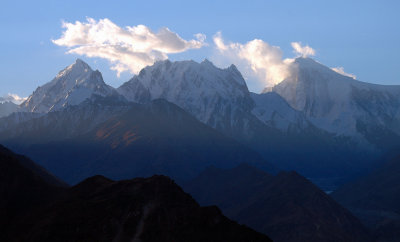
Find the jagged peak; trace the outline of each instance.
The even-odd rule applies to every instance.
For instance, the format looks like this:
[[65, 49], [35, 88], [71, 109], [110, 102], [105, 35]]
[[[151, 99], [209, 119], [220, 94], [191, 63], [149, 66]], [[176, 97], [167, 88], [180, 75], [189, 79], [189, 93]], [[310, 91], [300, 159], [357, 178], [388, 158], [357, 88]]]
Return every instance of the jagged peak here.
[[60, 71], [56, 77], [56, 78], [60, 78], [61, 77], [73, 73], [71, 74], [77, 75], [85, 73], [93, 72], [92, 68], [85, 62], [82, 60], [78, 58], [75, 62], [67, 67], [61, 71]]
[[239, 72], [239, 71], [235, 65], [233, 64], [231, 64], [227, 69], [237, 72]]
[[220, 68], [216, 66], [213, 62], [206, 58], [201, 62], [197, 62], [193, 60], [188, 60], [172, 61], [168, 59], [164, 60], [158, 60], [152, 65], [144, 67], [139, 73], [138, 76], [143, 76], [146, 72], [146, 70], [159, 69], [170, 69], [168, 68], [172, 66], [176, 67], [179, 66], [184, 69], [193, 69], [191, 68], [201, 70], [197, 68], [206, 68], [210, 70], [223, 71], [228, 71], [237, 75], [239, 74], [241, 76], [240, 72], [234, 64], [231, 64], [229, 67], [225, 68]]
[[206, 58], [199, 64], [206, 65], [210, 65], [214, 67], [216, 66], [211, 62], [211, 61]]
[[154, 64], [152, 65], [163, 65], [173, 63], [168, 59], [163, 60], [159, 59], [161, 60], [156, 60]]
[[75, 67], [81, 67], [86, 68], [92, 70], [90, 66], [85, 62], [81, 59], [79, 58], [78, 57], [72, 65]]

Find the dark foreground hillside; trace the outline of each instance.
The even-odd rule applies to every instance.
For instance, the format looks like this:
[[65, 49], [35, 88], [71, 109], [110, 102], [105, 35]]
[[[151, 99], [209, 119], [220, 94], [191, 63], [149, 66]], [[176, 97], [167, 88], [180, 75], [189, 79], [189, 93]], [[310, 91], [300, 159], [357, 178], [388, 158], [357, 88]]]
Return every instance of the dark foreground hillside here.
[[349, 184], [347, 184], [332, 193], [333, 198], [349, 209], [363, 221], [367, 226], [373, 230], [378, 241], [400, 241], [400, 156], [399, 155], [387, 159], [381, 167], [367, 175]]
[[271, 175], [248, 165], [244, 164], [235, 168], [227, 170], [215, 168], [210, 168], [190, 182], [186, 183], [183, 187], [188, 192], [202, 205], [214, 204], [221, 208], [225, 215], [256, 230], [269, 235], [275, 241], [281, 242], [294, 241], [330, 241], [334, 242], [341, 241], [371, 241], [370, 235], [357, 218], [309, 181], [295, 172], [282, 172], [277, 175]]
[[42, 178], [47, 176], [38, 173], [28, 167], [21, 165], [20, 157], [1, 147], [0, 152], [0, 218], [1, 226], [0, 241], [271, 241], [268, 237], [249, 228], [226, 218], [216, 206], [201, 207], [187, 194], [169, 178], [164, 176], [155, 176], [148, 178], [140, 178], [115, 182], [102, 176], [96, 176], [89, 178], [73, 187], [67, 188], [61, 184], [55, 182], [51, 183]]

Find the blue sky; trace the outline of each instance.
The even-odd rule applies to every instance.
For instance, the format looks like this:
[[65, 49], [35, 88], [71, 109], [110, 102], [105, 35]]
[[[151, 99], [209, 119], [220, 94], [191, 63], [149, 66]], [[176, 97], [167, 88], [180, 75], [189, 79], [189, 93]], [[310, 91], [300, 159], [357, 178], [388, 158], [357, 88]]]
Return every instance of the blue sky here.
[[[2, 0], [0, 14], [1, 37], [0, 42], [0, 82], [1, 86], [0, 95], [15, 93], [21, 96], [27, 96], [39, 86], [49, 81], [64, 67], [74, 62], [77, 57], [81, 58], [94, 68], [101, 71], [106, 82], [115, 87], [128, 80], [133, 74], [125, 72], [118, 78], [115, 71], [110, 70], [109, 60], [85, 57], [74, 54], [65, 54], [67, 47], [55, 45], [52, 41], [61, 37], [63, 32], [62, 21], [69, 22], [81, 21], [85, 23], [87, 16], [97, 21], [106, 18], [121, 27], [143, 24], [156, 33], [161, 27], [167, 27], [185, 40], [193, 40], [196, 33], [202, 33], [207, 36], [205, 41], [208, 45], [198, 49], [192, 49], [176, 54], [167, 54], [171, 60], [193, 59], [199, 62], [205, 58], [214, 59], [217, 53], [213, 41], [213, 36], [220, 31], [224, 41], [243, 44], [254, 39], [260, 39], [272, 46], [279, 46], [285, 58], [294, 57], [291, 42], [300, 42], [313, 48], [316, 53], [313, 58], [330, 67], [343, 67], [346, 72], [355, 74], [360, 81], [384, 84], [400, 84], [400, 26], [400, 1], [219, 1], [67, 1], [12, 1]], [[250, 84], [252, 90], [258, 88]]]

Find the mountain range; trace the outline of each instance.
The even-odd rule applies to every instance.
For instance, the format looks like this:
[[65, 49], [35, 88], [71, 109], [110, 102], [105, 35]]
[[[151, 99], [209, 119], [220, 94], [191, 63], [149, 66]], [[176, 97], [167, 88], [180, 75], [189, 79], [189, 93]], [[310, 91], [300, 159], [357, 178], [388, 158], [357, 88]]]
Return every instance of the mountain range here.
[[[396, 151], [400, 146], [399, 117], [400, 87], [364, 83], [342, 75], [309, 58], [297, 58], [291, 65], [291, 74], [282, 82], [260, 94], [250, 92], [243, 77], [234, 65], [222, 70], [207, 60], [200, 63], [192, 61], [159, 61], [145, 68], [130, 80], [117, 88], [106, 85], [99, 70], [93, 70], [80, 59], [63, 70], [50, 82], [38, 88], [20, 105], [3, 101], [0, 106], [0, 143], [36, 161], [40, 166], [30, 164], [28, 168], [38, 172], [35, 176], [38, 180], [38, 194], [27, 193], [22, 200], [32, 198], [35, 213], [44, 199], [55, 201], [53, 205], [42, 210], [34, 217], [23, 217], [38, 226], [32, 231], [56, 228], [41, 215], [57, 218], [65, 211], [71, 211], [71, 216], [57, 221], [61, 225], [81, 218], [72, 211], [83, 211], [85, 204], [96, 204], [105, 197], [111, 199], [101, 205], [117, 204], [114, 198], [151, 183], [147, 190], [158, 189], [166, 184], [173, 190], [179, 189], [169, 178], [154, 175], [161, 174], [171, 177], [204, 205], [218, 205], [227, 216], [279, 241], [308, 241], [313, 240], [336, 241], [369, 241], [369, 235], [357, 219], [309, 181], [313, 181], [326, 191], [332, 191], [345, 182], [364, 175], [383, 163], [378, 157], [387, 152]], [[332, 196], [343, 205], [354, 212], [354, 205], [365, 204], [350, 185], [341, 188]], [[192, 200], [188, 206], [194, 218], [208, 223]], [[173, 210], [179, 214], [154, 215], [156, 228], [158, 222], [170, 216], [188, 221], [180, 212]], [[47, 237], [34, 233], [26, 235], [37, 240], [48, 240], [60, 235], [56, 230]], [[217, 209], [213, 208], [204, 212], [220, 221], [227, 221]], [[384, 184], [371, 194], [371, 201], [383, 191]], [[41, 166], [74, 187], [70, 188], [63, 182], [46, 172]], [[112, 232], [105, 232], [104, 236], [115, 236], [115, 225], [110, 225]], [[120, 230], [123, 238], [132, 236], [132, 232]], [[119, 217], [115, 223], [136, 222]], [[363, 189], [373, 184], [362, 179]], [[173, 203], [168, 196], [161, 199], [167, 204]], [[160, 228], [160, 235], [174, 233]], [[129, 211], [144, 215], [143, 209]], [[168, 207], [157, 207], [156, 211], [172, 209]], [[110, 193], [110, 187], [116, 187], [116, 193]], [[375, 206], [361, 208], [376, 211]], [[295, 170], [299, 172], [283, 172], [278, 170]], [[373, 228], [375, 235], [383, 230]], [[380, 227], [391, 231], [392, 226]], [[256, 237], [266, 239], [244, 229]], [[390, 197], [387, 193], [381, 196]]]
[[[116, 89], [106, 84], [98, 70], [94, 71], [80, 59], [60, 72], [52, 81], [38, 88], [19, 106], [17, 111], [6, 117], [0, 118], [0, 141], [13, 147], [31, 146], [40, 143], [59, 142], [87, 135], [115, 115], [121, 115], [129, 109], [129, 103], [136, 103], [140, 105], [150, 105], [154, 100], [162, 99], [181, 108], [183, 112], [225, 136], [258, 153], [279, 169], [296, 170], [311, 179], [327, 178], [336, 184], [366, 172], [371, 168], [379, 155], [398, 146], [400, 138], [396, 125], [399, 121], [397, 86], [383, 86], [363, 83], [341, 75], [309, 58], [298, 58], [293, 62], [292, 75], [265, 93], [256, 94], [249, 91], [241, 74], [234, 65], [224, 69], [217, 68], [208, 59], [200, 63], [192, 61], [158, 61], [152, 66], [146, 67], [137, 75]], [[41, 139], [36, 141], [27, 135], [35, 136], [35, 122], [43, 126], [41, 130]], [[52, 171], [69, 181], [74, 180]], [[49, 131], [58, 127], [60, 132]], [[26, 149], [17, 150], [25, 155]], [[43, 165], [42, 160], [39, 156], [37, 161]], [[256, 166], [264, 169], [264, 164]], [[83, 110], [78, 114], [78, 109]]]
[[211, 165], [223, 168], [232, 167], [242, 162], [247, 162], [273, 172], [275, 168], [258, 154], [249, 148], [203, 124], [175, 105], [161, 99], [153, 101], [147, 104], [137, 104], [124, 101], [116, 102], [114, 98], [97, 97], [86, 101], [76, 106], [71, 106], [63, 110], [50, 112], [46, 115], [42, 115], [20, 123], [14, 123], [1, 133], [0, 137], [1, 142], [18, 151], [29, 156], [56, 175], [69, 183], [74, 184], [89, 176], [102, 174], [114, 179], [126, 179], [139, 176], [149, 176], [153, 174], [165, 174], [179, 180], [192, 178]]

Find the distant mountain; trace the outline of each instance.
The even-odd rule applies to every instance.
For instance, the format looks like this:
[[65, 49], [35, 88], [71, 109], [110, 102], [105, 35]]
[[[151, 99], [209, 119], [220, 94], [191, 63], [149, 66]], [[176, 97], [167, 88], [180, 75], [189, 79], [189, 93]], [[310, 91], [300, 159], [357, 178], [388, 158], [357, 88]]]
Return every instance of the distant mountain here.
[[88, 64], [77, 58], [76, 62], [59, 72], [57, 76], [50, 82], [36, 89], [21, 105], [22, 108], [31, 112], [46, 112], [58, 110], [69, 105], [77, 105], [93, 95], [108, 96], [116, 94], [116, 91], [110, 86], [104, 83], [101, 73], [98, 71], [93, 71]]
[[[234, 65], [224, 69], [217, 68], [210, 62], [206, 60], [201, 63], [190, 61], [171, 62], [167, 60], [157, 62], [152, 66], [147, 67], [115, 91], [104, 83], [99, 72], [93, 70], [85, 63], [78, 59], [75, 63], [65, 69], [52, 81], [37, 89], [22, 105], [30, 111], [41, 112], [70, 110], [43, 118], [39, 117], [44, 113], [14, 113], [9, 117], [0, 119], [0, 131], [10, 145], [12, 140], [14, 145], [39, 143], [43, 145], [47, 142], [76, 137], [85, 134], [114, 115], [123, 114], [127, 105], [123, 104], [122, 107], [107, 107], [103, 109], [101, 104], [84, 108], [77, 113], [68, 107], [89, 103], [97, 97], [106, 97], [111, 102], [127, 103], [125, 99], [136, 103], [147, 104], [156, 99], [163, 99], [175, 104], [204, 124], [256, 151], [282, 169], [294, 169], [309, 177], [331, 177], [342, 180], [362, 172], [370, 166], [373, 155], [359, 148], [358, 144], [347, 136], [337, 136], [319, 128], [302, 112], [291, 107], [286, 100], [274, 92], [262, 94], [254, 94], [248, 91], [245, 81]], [[41, 139], [34, 142], [28, 140], [40, 134]], [[39, 162], [43, 159], [35, 156]], [[35, 119], [28, 123], [29, 119]], [[36, 134], [32, 133], [36, 129]]]
[[400, 85], [389, 86], [372, 84], [361, 82], [340, 74], [321, 64], [309, 58], [297, 58], [293, 65], [292, 75], [271, 89], [283, 97], [292, 107], [304, 113], [308, 120], [318, 127], [322, 129], [340, 136], [345, 136], [350, 137], [358, 143], [361, 148], [373, 149], [377, 148], [385, 150], [390, 149], [394, 143], [400, 144]]
[[1, 97], [0, 95], [0, 103], [11, 102], [18, 105], [20, 104], [28, 98], [19, 97], [18, 95], [9, 93], [8, 94]]
[[259, 94], [251, 93], [251, 96], [256, 106], [252, 109], [252, 113], [260, 120], [264, 122], [268, 125], [279, 129], [286, 132], [300, 132], [312, 127], [313, 126], [307, 119], [303, 113], [292, 108], [281, 96], [274, 92], [270, 92]]
[[66, 139], [83, 135], [90, 131], [98, 125], [104, 122], [115, 115], [121, 114], [125, 112], [129, 109], [131, 104], [124, 100], [118, 99], [113, 96], [107, 97], [93, 96], [79, 105], [72, 106], [68, 106], [61, 110], [47, 113], [35, 113], [23, 112], [15, 113], [7, 117], [0, 119], [0, 140], [15, 144], [22, 145], [42, 144]]
[[73, 184], [87, 177], [97, 174], [105, 175], [114, 179], [124, 179], [140, 176], [149, 176], [153, 174], [164, 174], [180, 180], [190, 179], [199, 174], [202, 170], [211, 165], [227, 168], [232, 167], [242, 162], [248, 162], [262, 168], [270, 171], [274, 170], [273, 166], [262, 158], [259, 154], [234, 140], [223, 135], [200, 122], [175, 105], [161, 99], [153, 101], [147, 104], [135, 104], [124, 101], [116, 102], [114, 98], [97, 97], [96, 99], [90, 99], [77, 106], [73, 106], [56, 111], [10, 126], [0, 133], [0, 141], [18, 151], [29, 156], [61, 178], [68, 182]]
[[202, 122], [214, 128], [227, 132], [246, 132], [245, 122], [246, 114], [254, 105], [249, 93], [245, 82], [239, 71], [233, 65], [226, 69], [220, 69], [216, 67], [210, 62], [206, 60], [201, 63], [191, 61], [171, 62], [167, 60], [157, 62], [152, 66], [144, 68], [139, 74], [118, 88], [118, 92], [125, 96], [128, 100], [143, 103], [156, 99], [162, 98], [179, 106]]
[[357, 152], [350, 142], [344, 142], [346, 138], [337, 138], [332, 134], [318, 128], [309, 121], [303, 113], [292, 108], [285, 100], [275, 93], [261, 94], [254, 94], [250, 93], [243, 78], [233, 65], [225, 69], [216, 68], [211, 62], [206, 60], [201, 63], [197, 63], [193, 61], [182, 61], [172, 62], [165, 60], [145, 68], [137, 75], [117, 89], [126, 99], [141, 103], [145, 103], [158, 98], [162, 98], [177, 105], [199, 120], [226, 135], [233, 138], [257, 151], [281, 169], [295, 169], [308, 176], [326, 175], [338, 177], [354, 175], [355, 170], [359, 171], [364, 169], [368, 162], [362, 165], [357, 161], [352, 164], [346, 161]]
[[351, 183], [345, 185], [341, 187], [336, 191], [331, 194], [337, 201], [351, 210], [368, 226], [375, 231], [378, 241], [399, 241], [400, 235], [400, 156], [395, 156], [386, 161], [381, 167], [367, 175]]
[[146, 67], [136, 76], [118, 88], [118, 92], [131, 101], [142, 103], [146, 103], [152, 100], [162, 98], [177, 105], [195, 117], [200, 121], [228, 135], [244, 142], [256, 139], [260, 132], [279, 134], [287, 131], [289, 126], [295, 131], [309, 125], [300, 112], [295, 110], [283, 99], [277, 95], [264, 94], [260, 95], [249, 92], [245, 81], [240, 73], [234, 65], [224, 69], [220, 69], [207, 60], [200, 63], [192, 61], [179, 61], [173, 62], [167, 60], [157, 62], [152, 66]]
[[268, 234], [275, 241], [371, 241], [367, 231], [355, 217], [309, 181], [295, 172], [282, 172], [275, 176], [269, 174], [247, 165], [243, 164], [235, 168], [228, 170], [213, 168], [208, 169], [193, 180], [183, 185], [184, 190], [192, 194], [201, 205], [216, 204], [229, 217], [247, 225], [258, 231]]
[[0, 102], [0, 118], [3, 117], [7, 116], [14, 112], [18, 111], [19, 107], [18, 105], [12, 102], [6, 101], [8, 102]]
[[19, 156], [0, 146], [0, 241], [174, 241], [271, 241], [268, 237], [230, 220], [223, 216], [219, 209], [214, 206], [210, 207], [201, 207], [168, 177], [158, 176], [115, 182], [101, 176], [92, 177], [71, 188], [61, 187], [59, 181], [50, 176], [38, 171], [36, 165], [25, 157]]

